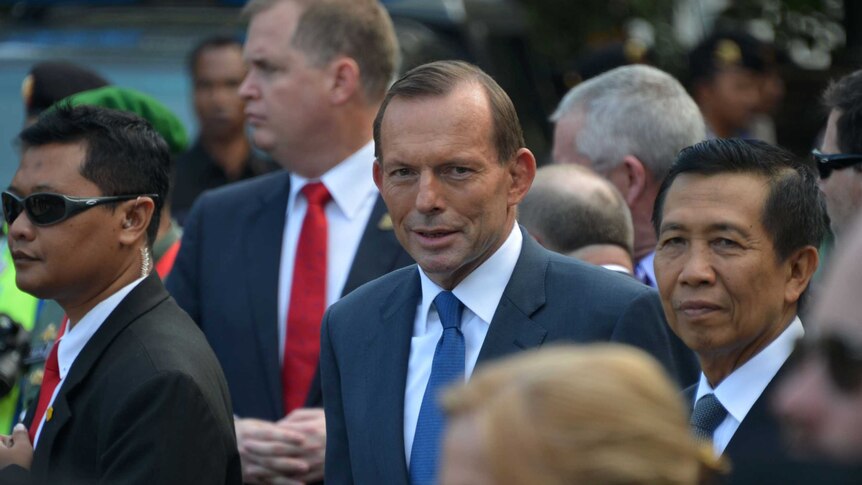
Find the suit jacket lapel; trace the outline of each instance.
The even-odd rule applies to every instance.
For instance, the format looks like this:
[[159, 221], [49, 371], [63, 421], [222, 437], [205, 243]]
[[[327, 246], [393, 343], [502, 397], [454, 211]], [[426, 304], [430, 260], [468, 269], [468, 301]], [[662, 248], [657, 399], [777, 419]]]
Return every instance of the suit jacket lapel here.
[[393, 234], [391, 221], [382, 197], [378, 196], [359, 245], [341, 295], [346, 295], [361, 285], [395, 269], [396, 259], [404, 251]]
[[54, 400], [52, 418], [43, 426], [34, 455], [32, 470], [48, 470], [50, 465], [51, 449], [58, 434], [72, 417], [69, 400], [73, 398], [77, 389], [90, 373], [93, 367], [116, 337], [133, 321], [169, 297], [158, 276], [153, 272], [128, 294], [108, 317], [80, 352], [63, 381], [59, 392]]
[[243, 260], [249, 264], [247, 270], [243, 271], [245, 292], [249, 302], [251, 326], [250, 330], [253, 334], [258, 348], [256, 353], [263, 362], [262, 377], [266, 382], [273, 415], [283, 415], [283, 402], [280, 372], [278, 320], [278, 300], [280, 261], [284, 227], [286, 223], [286, 210], [290, 189], [290, 178], [288, 172], [283, 172], [283, 183], [277, 186], [272, 192], [261, 194], [261, 197], [253, 201], [245, 227], [239, 229], [247, 235], [243, 239]]
[[406, 271], [404, 281], [396, 285], [392, 292], [383, 300], [380, 323], [369, 335], [364, 350], [369, 359], [369, 371], [366, 375], [366, 395], [369, 400], [366, 407], [369, 425], [371, 441], [368, 448], [374, 457], [379, 476], [384, 477], [392, 483], [408, 483], [408, 474], [404, 449], [403, 423], [404, 419], [404, 397], [411, 340], [417, 305], [421, 296], [421, 287], [417, 270]]
[[541, 324], [532, 320], [532, 315], [546, 303], [545, 275], [550, 261], [544, 251], [521, 227], [523, 242], [520, 256], [494, 316], [477, 360], [477, 364], [522, 350], [540, 346], [546, 337], [547, 331]]

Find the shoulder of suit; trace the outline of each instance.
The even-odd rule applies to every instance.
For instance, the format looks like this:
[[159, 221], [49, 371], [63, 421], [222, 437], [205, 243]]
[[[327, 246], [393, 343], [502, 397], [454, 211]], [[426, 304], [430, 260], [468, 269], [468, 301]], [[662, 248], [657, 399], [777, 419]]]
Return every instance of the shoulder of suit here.
[[201, 195], [196, 203], [209, 207], [219, 207], [225, 205], [235, 206], [258, 197], [266, 197], [280, 192], [288, 187], [290, 177], [288, 171], [280, 170], [251, 178], [239, 181], [206, 191]]
[[554, 253], [549, 256], [549, 263], [547, 277], [549, 279], [548, 286], [552, 287], [562, 284], [575, 285], [580, 288], [584, 288], [600, 294], [609, 294], [624, 295], [631, 299], [644, 295], [655, 293], [655, 291], [627, 275], [609, 270], [568, 257]]
[[385, 298], [399, 287], [403, 288], [413, 278], [418, 279], [417, 268], [417, 264], [412, 264], [393, 271], [368, 282], [360, 286], [333, 304], [331, 308], [337, 310], [348, 309], [348, 311], [353, 311], [357, 308], [362, 308], [375, 301]]

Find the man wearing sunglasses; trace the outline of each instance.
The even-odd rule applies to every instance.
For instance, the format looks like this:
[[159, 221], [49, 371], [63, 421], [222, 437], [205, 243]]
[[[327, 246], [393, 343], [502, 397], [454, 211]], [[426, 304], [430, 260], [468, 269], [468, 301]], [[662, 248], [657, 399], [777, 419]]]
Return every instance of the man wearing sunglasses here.
[[862, 300], [858, 297], [862, 285], [862, 267], [859, 256], [862, 252], [862, 225], [858, 225], [839, 252], [820, 289], [811, 320], [815, 324], [809, 336], [799, 342], [800, 350], [806, 351], [794, 358], [795, 365], [787, 377], [781, 383], [775, 406], [785, 425], [791, 444], [800, 451], [823, 454], [837, 460], [859, 463], [862, 459]]
[[791, 354], [795, 340], [805, 333], [798, 315], [799, 304], [818, 265], [818, 249], [828, 230], [828, 220], [814, 171], [788, 151], [757, 141], [714, 139], [682, 150], [658, 192], [653, 219], [658, 238], [655, 268], [662, 303], [671, 329], [698, 355], [702, 369], [699, 383], [684, 391], [692, 410], [691, 423], [694, 434], [712, 443], [715, 454], [729, 458], [732, 469], [731, 483], [848, 483], [845, 471], [816, 463], [795, 460], [781, 444], [778, 421], [768, 411], [776, 380]]
[[828, 87], [823, 96], [824, 104], [830, 111], [821, 147], [813, 153], [821, 178], [821, 187], [825, 194], [833, 230], [839, 242], [843, 234], [847, 232], [862, 206], [862, 71], [857, 71], [840, 79]]
[[192, 320], [172, 300], [153, 271], [152, 250], [163, 200], [168, 190], [169, 147], [148, 122], [133, 115], [99, 108], [63, 106], [43, 116], [19, 135], [23, 148], [21, 162], [9, 188], [0, 195], [19, 288], [37, 297], [56, 300], [69, 318], [66, 333], [55, 343], [46, 362], [39, 398], [10, 436], [0, 436], [0, 483], [240, 483], [241, 473], [226, 382], [213, 352]]

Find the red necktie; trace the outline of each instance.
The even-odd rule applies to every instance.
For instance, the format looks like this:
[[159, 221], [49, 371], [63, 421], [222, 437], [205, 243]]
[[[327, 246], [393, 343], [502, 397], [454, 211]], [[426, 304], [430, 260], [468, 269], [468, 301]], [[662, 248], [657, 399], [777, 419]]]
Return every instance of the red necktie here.
[[39, 393], [38, 402], [36, 410], [28, 432], [30, 437], [31, 443], [34, 443], [35, 436], [56, 387], [60, 381], [57, 353], [59, 344], [59, 339], [54, 344], [45, 363], [42, 382]]
[[327, 223], [324, 209], [331, 197], [325, 186], [319, 182], [306, 184], [301, 191], [309, 203], [299, 238], [294, 263], [294, 269], [287, 322], [282, 375], [284, 405], [286, 414], [295, 409], [303, 406], [319, 360], [320, 326], [326, 306], [327, 252]]

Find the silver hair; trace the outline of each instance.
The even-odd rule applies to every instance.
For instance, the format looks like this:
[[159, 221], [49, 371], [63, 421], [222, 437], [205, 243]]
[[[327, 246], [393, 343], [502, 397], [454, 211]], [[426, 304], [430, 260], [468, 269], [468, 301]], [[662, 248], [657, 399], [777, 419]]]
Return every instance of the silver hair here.
[[551, 121], [557, 122], [570, 116], [582, 116], [582, 126], [577, 137], [577, 151], [592, 161], [593, 168], [600, 173], [606, 173], [620, 164], [624, 156], [633, 155], [640, 159], [658, 182], [664, 178], [679, 151], [704, 139], [705, 129], [703, 118], [697, 105], [677, 80], [661, 70], [643, 65], [630, 65], [614, 69], [580, 84], [567, 93], [551, 117]]

